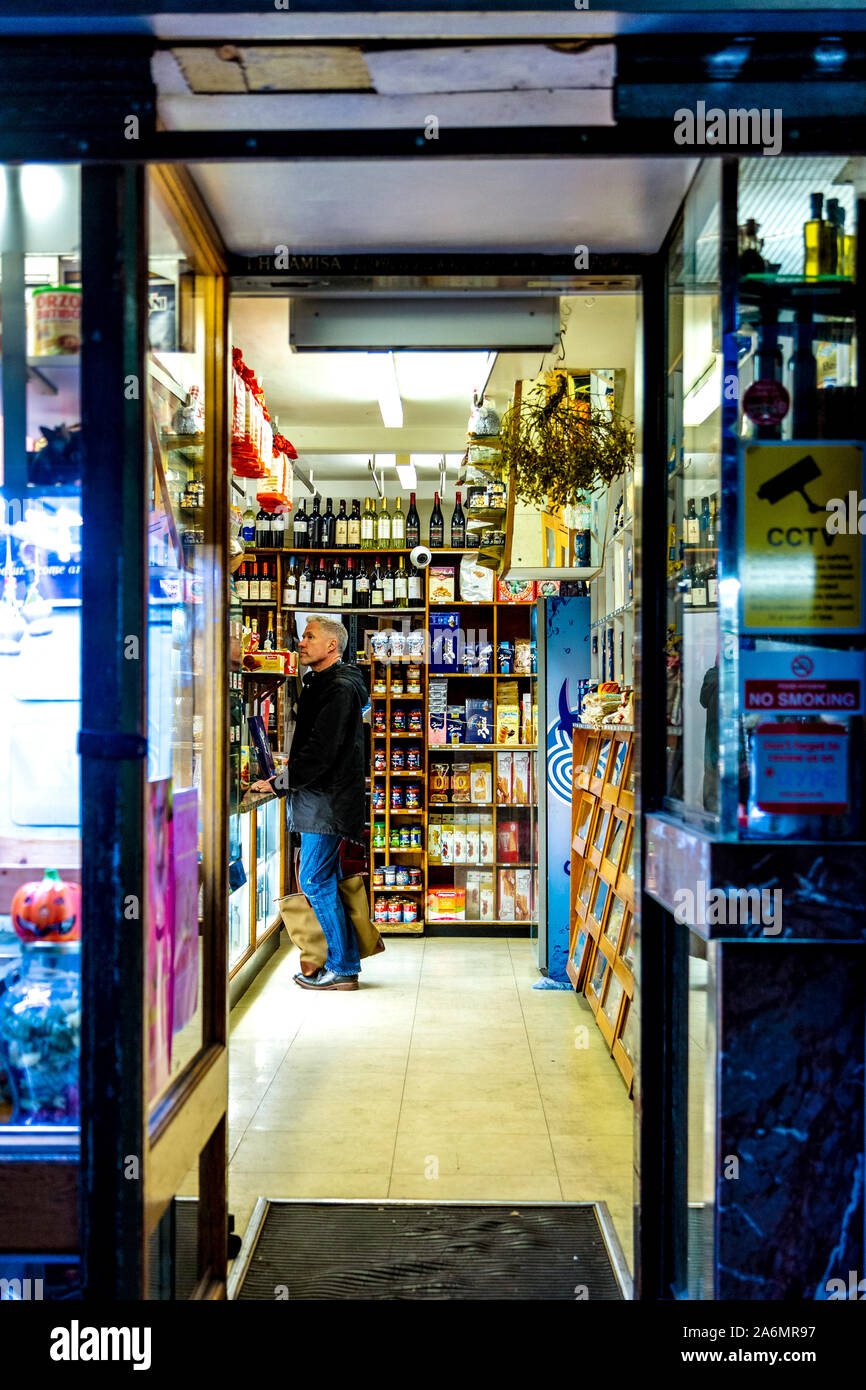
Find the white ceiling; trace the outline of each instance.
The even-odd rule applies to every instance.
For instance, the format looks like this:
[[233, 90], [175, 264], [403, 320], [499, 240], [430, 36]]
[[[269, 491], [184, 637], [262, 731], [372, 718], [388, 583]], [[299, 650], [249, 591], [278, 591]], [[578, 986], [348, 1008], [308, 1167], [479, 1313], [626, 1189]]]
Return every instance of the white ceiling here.
[[413, 160], [373, 160], [192, 165], [191, 170], [230, 250], [243, 254], [272, 253], [277, 246], [288, 246], [293, 253], [432, 252], [496, 252], [573, 254], [575, 245], [588, 246], [590, 271], [594, 252], [656, 252], [669, 227], [697, 165], [688, 159]]

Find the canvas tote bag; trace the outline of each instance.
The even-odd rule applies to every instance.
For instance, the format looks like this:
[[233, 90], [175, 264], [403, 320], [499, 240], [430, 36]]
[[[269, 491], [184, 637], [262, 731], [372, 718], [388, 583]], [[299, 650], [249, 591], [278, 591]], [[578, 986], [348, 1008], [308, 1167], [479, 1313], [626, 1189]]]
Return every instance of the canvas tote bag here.
[[[326, 938], [313, 909], [304, 893], [294, 893], [280, 898], [280, 912], [290, 938], [300, 952], [302, 973], [309, 975], [325, 965], [327, 954]], [[338, 886], [347, 915], [355, 931], [360, 959], [385, 951], [385, 944], [378, 930], [372, 922], [363, 877], [358, 873], [339, 881]]]

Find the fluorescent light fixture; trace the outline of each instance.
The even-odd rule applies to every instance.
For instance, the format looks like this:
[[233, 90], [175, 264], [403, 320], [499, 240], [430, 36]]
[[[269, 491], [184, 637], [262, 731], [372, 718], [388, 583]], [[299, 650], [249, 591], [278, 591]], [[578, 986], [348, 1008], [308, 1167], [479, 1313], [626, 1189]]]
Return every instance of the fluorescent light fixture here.
[[416, 468], [423, 468], [438, 467], [441, 457], [441, 453], [413, 453], [410, 455], [412, 466]]
[[458, 453], [447, 453], [444, 455], [446, 466], [457, 470], [462, 466], [466, 450]]
[[377, 469], [381, 470], [383, 474], [386, 469], [396, 467], [396, 453], [380, 453], [378, 452], [374, 454], [374, 465]]
[[374, 393], [377, 397], [384, 426], [388, 428], [401, 428], [403, 424], [403, 404], [397, 379], [393, 352], [376, 352], [367, 354]]
[[700, 384], [685, 397], [683, 403], [683, 424], [688, 427], [694, 427], [702, 424], [722, 403], [722, 372], [720, 355], [716, 355], [715, 362], [701, 380]]
[[402, 488], [411, 490], [417, 487], [417, 475], [414, 463], [410, 462], [409, 464], [396, 465], [396, 471]]

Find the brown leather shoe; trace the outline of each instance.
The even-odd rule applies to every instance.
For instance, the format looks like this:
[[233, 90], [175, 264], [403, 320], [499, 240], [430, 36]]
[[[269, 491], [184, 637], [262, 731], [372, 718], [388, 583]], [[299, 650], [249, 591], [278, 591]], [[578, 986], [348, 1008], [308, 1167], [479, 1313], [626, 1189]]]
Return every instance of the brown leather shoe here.
[[297, 983], [303, 988], [319, 990], [337, 990], [346, 991], [359, 989], [358, 977], [354, 975], [339, 975], [330, 970], [323, 968], [314, 975], [307, 977], [294, 976]]

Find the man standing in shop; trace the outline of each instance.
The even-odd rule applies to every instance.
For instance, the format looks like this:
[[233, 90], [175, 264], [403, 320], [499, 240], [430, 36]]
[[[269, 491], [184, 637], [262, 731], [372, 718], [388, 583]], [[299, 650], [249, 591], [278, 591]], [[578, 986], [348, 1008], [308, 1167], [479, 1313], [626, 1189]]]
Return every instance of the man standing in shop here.
[[[309, 977], [297, 972], [293, 978], [303, 988], [319, 990], [357, 990], [360, 965], [357, 941], [338, 889], [340, 844], [343, 839], [363, 841], [365, 776], [362, 713], [367, 697], [366, 685], [358, 669], [341, 662], [348, 640], [347, 629], [338, 621], [316, 616], [307, 623], [299, 648], [300, 661], [307, 669], [298, 703], [295, 730], [286, 771], [270, 779], [277, 794], [288, 797], [288, 828], [300, 834], [299, 887], [309, 900], [329, 945], [325, 965]], [[254, 789], [268, 789], [268, 782], [261, 782]]]

